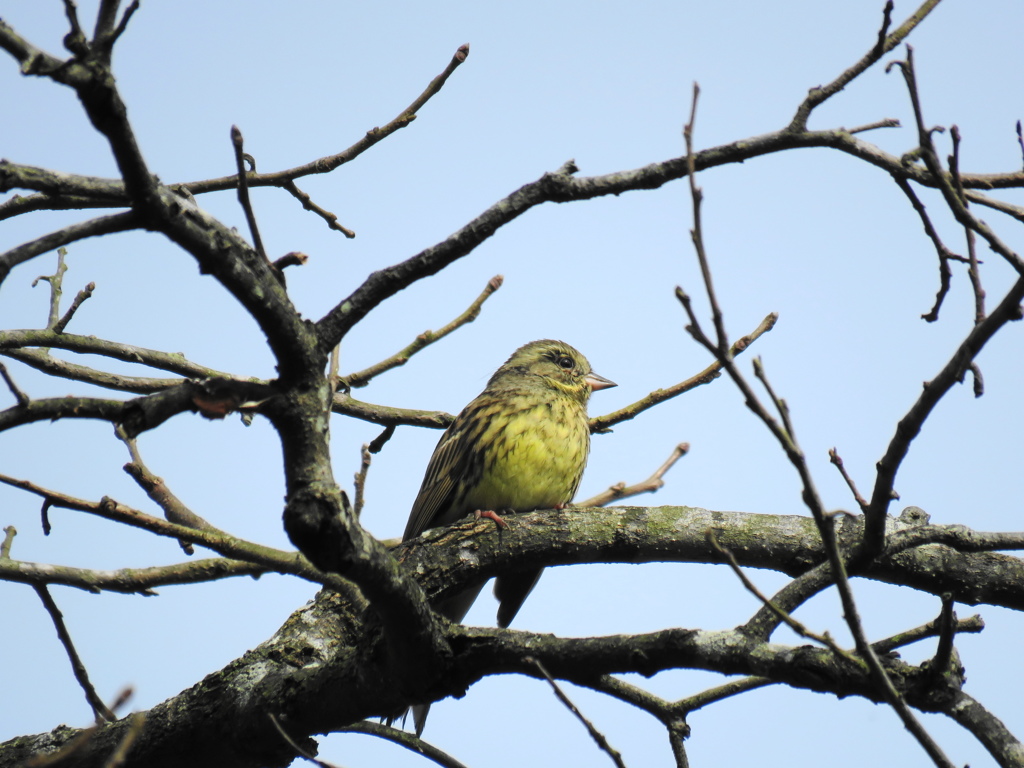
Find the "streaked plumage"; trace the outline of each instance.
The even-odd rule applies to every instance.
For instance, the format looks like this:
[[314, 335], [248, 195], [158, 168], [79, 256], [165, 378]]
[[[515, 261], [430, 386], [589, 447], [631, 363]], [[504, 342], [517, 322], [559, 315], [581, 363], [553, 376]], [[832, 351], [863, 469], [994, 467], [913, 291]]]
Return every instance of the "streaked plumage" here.
[[[589, 451], [590, 436], [586, 405], [593, 390], [616, 386], [613, 382], [593, 373], [586, 358], [567, 343], [545, 339], [521, 346], [492, 376], [483, 392], [467, 405], [442, 436], [432, 455], [402, 538], [408, 541], [428, 529], [448, 525], [479, 510], [501, 514], [561, 507], [571, 501], [581, 481]], [[507, 627], [540, 577], [541, 568], [497, 577], [494, 592], [499, 601], [498, 625]], [[477, 586], [434, 607], [453, 621], [462, 620], [483, 585]], [[428, 707], [414, 707], [417, 734], [421, 734]]]

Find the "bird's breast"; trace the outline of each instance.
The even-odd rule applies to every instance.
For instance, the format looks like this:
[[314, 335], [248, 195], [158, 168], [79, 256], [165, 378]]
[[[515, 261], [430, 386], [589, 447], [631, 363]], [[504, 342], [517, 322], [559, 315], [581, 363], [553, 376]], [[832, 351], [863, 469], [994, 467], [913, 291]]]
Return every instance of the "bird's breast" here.
[[589, 454], [589, 427], [585, 411], [575, 402], [567, 398], [556, 398], [540, 403], [524, 403], [498, 416], [487, 431], [491, 433], [484, 450], [481, 483], [466, 497], [468, 511], [479, 509], [522, 512], [545, 508], [551, 508], [570, 502], [577, 489]]

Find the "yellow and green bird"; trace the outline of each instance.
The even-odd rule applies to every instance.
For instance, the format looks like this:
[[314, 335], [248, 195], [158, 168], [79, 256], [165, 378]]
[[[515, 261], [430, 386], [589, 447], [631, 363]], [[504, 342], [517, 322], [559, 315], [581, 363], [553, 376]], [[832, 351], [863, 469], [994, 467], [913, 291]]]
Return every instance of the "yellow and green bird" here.
[[[578, 489], [589, 454], [590, 433], [586, 407], [592, 391], [613, 387], [615, 383], [593, 372], [587, 359], [572, 346], [557, 340], [538, 340], [522, 346], [493, 374], [483, 392], [464, 408], [442, 436], [431, 457], [420, 489], [413, 505], [403, 538], [405, 542], [432, 528], [449, 525], [470, 514], [483, 513], [504, 525], [499, 515], [562, 507], [570, 502]], [[507, 627], [540, 577], [542, 568], [497, 577], [494, 592], [499, 602], [498, 625]], [[461, 621], [482, 588], [482, 584], [434, 606], [452, 621]], [[421, 734], [428, 707], [414, 707], [417, 734]]]

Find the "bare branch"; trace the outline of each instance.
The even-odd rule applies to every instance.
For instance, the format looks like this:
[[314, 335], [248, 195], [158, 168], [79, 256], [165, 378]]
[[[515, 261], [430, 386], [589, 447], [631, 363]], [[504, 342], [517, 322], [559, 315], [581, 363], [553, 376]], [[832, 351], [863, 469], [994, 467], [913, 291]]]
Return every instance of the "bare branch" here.
[[891, 33], [887, 33], [891, 20], [892, 3], [888, 0], [883, 15], [883, 21], [877, 41], [873, 48], [856, 63], [841, 74], [829, 84], [810, 89], [807, 97], [799, 107], [790, 124], [789, 130], [796, 131], [806, 130], [807, 120], [814, 109], [840, 91], [883, 56], [900, 44], [927, 15], [939, 4], [940, 0], [927, 0], [899, 27]]
[[354, 480], [354, 485], [355, 495], [353, 508], [357, 519], [361, 514], [364, 504], [365, 483], [371, 462], [371, 452], [369, 444], [363, 444], [360, 454], [361, 456], [360, 469], [355, 473]]
[[349, 394], [340, 392], [335, 394], [332, 406], [333, 412], [355, 417], [365, 421], [390, 427], [405, 425], [444, 429], [454, 420], [454, 416], [445, 412], [429, 411], [391, 407], [358, 401]]
[[938, 318], [941, 306], [949, 290], [952, 273], [948, 262], [952, 260], [963, 261], [962, 257], [949, 250], [942, 241], [937, 231], [931, 221], [923, 204], [912, 188], [907, 180], [899, 176], [892, 176], [895, 182], [908, 198], [921, 219], [925, 231], [935, 248], [939, 259], [940, 283], [935, 302], [931, 310], [921, 317], [928, 322], [935, 322]]
[[399, 745], [428, 759], [445, 768], [468, 768], [464, 764], [435, 746], [411, 733], [389, 726], [364, 720], [335, 730], [339, 733], [361, 733], [375, 736]]
[[883, 654], [889, 653], [896, 649], [919, 641], [927, 638], [941, 636], [943, 632], [951, 631], [952, 634], [971, 633], [980, 633], [985, 627], [984, 622], [978, 614], [967, 619], [957, 620], [954, 615], [950, 624], [950, 630], [945, 627], [942, 617], [927, 624], [872, 643], [876, 653]]
[[125, 402], [121, 401], [92, 398], [63, 397], [59, 398], [38, 399], [0, 411], [0, 431], [40, 421], [51, 421], [63, 418], [81, 418], [105, 420], [113, 423], [121, 419], [125, 411]]
[[708, 534], [708, 539], [712, 546], [726, 561], [740, 580], [747, 591], [752, 594], [794, 632], [800, 636], [813, 640], [828, 648], [839, 658], [865, 672], [867, 667], [864, 662], [838, 645], [832, 638], [828, 632], [821, 634], [814, 633], [790, 614], [776, 605], [758, 589], [743, 571], [732, 552], [719, 544], [715, 533], [712, 529]]
[[54, 332], [49, 330], [29, 330], [0, 331], [0, 352], [27, 347], [56, 348], [82, 353], [99, 355], [126, 362], [135, 363], [170, 372], [189, 378], [218, 378], [231, 379], [233, 375], [190, 362], [181, 353], [170, 353], [122, 343], [100, 339], [96, 337]]
[[[687, 140], [687, 157], [690, 168], [690, 185], [693, 202], [694, 227], [692, 237], [711, 306], [717, 340], [713, 344], [701, 329], [689, 298], [680, 288], [677, 294], [690, 319], [687, 329], [694, 338], [708, 349], [722, 365], [743, 394], [747, 405], [770, 430], [799, 474], [803, 487], [802, 498], [817, 523], [833, 578], [843, 606], [843, 616], [854, 638], [858, 654], [867, 665], [872, 680], [885, 701], [892, 707], [908, 730], [912, 733], [935, 764], [941, 768], [953, 768], [952, 764], [910, 710], [867, 640], [850, 586], [844, 561], [835, 536], [833, 515], [826, 514], [812, 478], [803, 453], [798, 444], [785, 402], [775, 395], [759, 363], [755, 360], [755, 374], [763, 383], [782, 419], [782, 427], [769, 415], [728, 355], [728, 344], [721, 315], [710, 280], [710, 271], [705, 253], [700, 223], [700, 204], [702, 195], [694, 180], [695, 171], [692, 152], [692, 120], [684, 134]], [[695, 87], [694, 110], [697, 93]]]
[[0, 354], [55, 377], [80, 381], [110, 389], [141, 394], [150, 394], [168, 389], [183, 383], [181, 378], [159, 378], [126, 376], [110, 373], [71, 363], [54, 357], [45, 350], [8, 349]]
[[503, 285], [503, 275], [496, 275], [490, 279], [484, 289], [463, 313], [437, 331], [424, 331], [402, 350], [370, 367], [343, 377], [344, 382], [351, 387], [363, 387], [374, 378], [382, 373], [403, 365], [415, 354], [426, 347], [442, 339], [459, 328], [474, 321], [479, 315], [484, 302]]
[[345, 593], [351, 593], [353, 588], [350, 582], [335, 575], [318, 571], [299, 553], [281, 551], [248, 542], [217, 530], [198, 530], [159, 519], [106, 497], [99, 502], [91, 502], [41, 487], [31, 482], [0, 474], [0, 482], [41, 496], [53, 506], [85, 512], [106, 519], [146, 530], [161, 536], [189, 540], [213, 550], [226, 557], [258, 564], [277, 572], [291, 574]]
[[[968, 274], [975, 297], [975, 324], [981, 322], [985, 316], [985, 291], [982, 286], [980, 274], [978, 269], [979, 263], [976, 252], [976, 240], [974, 232], [969, 222], [964, 224], [964, 232], [966, 240], [968, 256]], [[960, 133], [957, 126], [953, 125], [950, 130], [953, 147], [953, 151], [949, 158], [949, 171], [953, 187], [960, 202], [966, 212], [969, 204], [960, 178], [959, 167]]]
[[954, 692], [953, 698], [945, 712], [954, 720], [974, 735], [988, 751], [1000, 766], [1018, 766], [1024, 763], [1024, 746], [1005, 725], [1002, 721], [990, 712], [978, 701], [961, 690]]
[[10, 553], [14, 539], [17, 534], [17, 529], [12, 525], [3, 527], [4, 539], [0, 546], [0, 561], [10, 559]]
[[[287, 182], [311, 174], [328, 173], [359, 156], [368, 149], [396, 131], [403, 128], [416, 119], [418, 111], [435, 95], [439, 92], [449, 77], [468, 56], [469, 44], [460, 46], [444, 71], [432, 80], [425, 90], [393, 120], [384, 126], [371, 129], [358, 141], [347, 149], [335, 155], [321, 158], [301, 166], [272, 173], [254, 175], [248, 178], [249, 186], [282, 186]], [[203, 181], [180, 184], [189, 189], [194, 195], [233, 188], [237, 178], [229, 176]]]
[[20, 389], [7, 369], [1, 362], [0, 364], [0, 377], [2, 377], [14, 397], [19, 407], [25, 407], [29, 405], [30, 399], [28, 395]]
[[[600, 433], [608, 431], [614, 425], [628, 420], [664, 401], [708, 383], [719, 377], [723, 365], [716, 359], [707, 368], [690, 378], [671, 387], [656, 390], [640, 400], [622, 409], [590, 420], [591, 433]], [[740, 338], [730, 347], [729, 354], [733, 357], [743, 352], [759, 337], [773, 328], [778, 319], [778, 313], [768, 314], [753, 332]]]
[[394, 434], [396, 427], [392, 425], [385, 428], [368, 446], [368, 450], [370, 454], [375, 454], [380, 452], [385, 444], [389, 441]]
[[269, 261], [260, 236], [257, 223], [248, 192], [247, 174], [245, 167], [246, 156], [243, 149], [243, 138], [241, 132], [234, 124], [231, 128], [231, 138], [234, 149], [237, 171], [237, 195], [249, 226], [254, 246], [258, 254]]
[[104, 591], [131, 594], [154, 595], [156, 587], [203, 583], [242, 576], [257, 577], [271, 571], [270, 568], [251, 562], [226, 558], [208, 558], [170, 565], [110, 570], [97, 570], [15, 560], [5, 557], [0, 549], [0, 581], [38, 585], [54, 584], [76, 588], [97, 594]]
[[283, 727], [276, 716], [270, 711], [267, 716], [277, 731], [289, 746], [294, 750], [297, 755], [321, 768], [336, 768], [332, 764], [318, 759], [297, 744], [291, 737]]
[[137, 228], [139, 219], [134, 212], [125, 212], [90, 220], [63, 228], [0, 254], [0, 284], [6, 278], [12, 268], [39, 255], [47, 253], [58, 247], [67, 245], [78, 240]]
[[601, 507], [620, 499], [633, 497], [645, 493], [651, 493], [655, 492], [664, 486], [664, 476], [674, 465], [677, 461], [688, 453], [690, 447], [689, 443], [679, 443], [668, 458], [649, 478], [635, 485], [627, 486], [622, 482], [615, 484], [602, 493], [575, 504], [580, 507]]
[[69, 658], [75, 678], [81, 687], [98, 723], [115, 721], [116, 717], [106, 706], [96, 692], [89, 679], [88, 674], [75, 648], [60, 611], [45, 585], [37, 585], [33, 587], [51, 618], [58, 636]]
[[945, 676], [950, 670], [950, 665], [955, 653], [954, 642], [957, 626], [957, 620], [954, 611], [954, 603], [951, 596], [947, 594], [942, 596], [942, 610], [936, 623], [939, 631], [939, 641], [934, 655], [928, 664], [937, 680]]
[[302, 203], [304, 209], [312, 212], [324, 219], [330, 228], [340, 232], [350, 239], [355, 237], [356, 233], [340, 224], [337, 215], [325, 209], [313, 202], [309, 194], [299, 189], [293, 180], [289, 179], [282, 184], [283, 188], [291, 194]]
[[55, 333], [62, 333], [76, 312], [83, 302], [92, 296], [96, 286], [94, 282], [90, 282], [83, 290], [79, 291], [68, 310], [54, 325], [51, 330]]
[[625, 764], [622, 759], [621, 754], [609, 744], [605, 736], [595, 728], [593, 724], [585, 717], [568, 697], [543, 665], [539, 659], [532, 657], [525, 657], [524, 662], [533, 665], [547, 681], [552, 688], [556, 696], [566, 707], [586, 728], [589, 734], [601, 750], [607, 753], [615, 765], [619, 768], [625, 768]]
[[63, 291], [63, 277], [68, 268], [65, 262], [67, 250], [62, 247], [57, 250], [58, 258], [56, 272], [52, 275], [42, 275], [33, 280], [32, 287], [36, 287], [41, 280], [48, 283], [50, 287], [49, 313], [46, 328], [53, 331], [60, 316], [60, 303]]
[[[190, 509], [167, 487], [163, 479], [153, 474], [143, 461], [135, 439], [128, 436], [123, 428], [119, 426], [115, 429], [115, 434], [124, 442], [130, 453], [131, 461], [124, 465], [124, 470], [164, 512], [166, 519], [170, 522], [190, 528], [210, 531], [217, 533], [223, 533]], [[179, 540], [179, 544], [186, 555], [192, 555], [194, 551], [191, 542], [187, 540]]]
[[702, 230], [701, 206], [703, 198], [702, 190], [696, 185], [696, 168], [693, 147], [693, 133], [700, 86], [695, 82], [692, 91], [692, 98], [690, 118], [683, 131], [686, 147], [687, 173], [693, 209], [693, 227], [691, 237], [698, 260], [703, 281], [711, 309], [713, 325], [716, 333], [716, 345], [718, 353], [716, 357], [728, 359], [729, 347], [723, 321], [723, 316], [716, 297], [706, 254]]
[[837, 467], [863, 514], [867, 507], [867, 503], [860, 494], [854, 482], [847, 472], [842, 459], [835, 448], [829, 450], [830, 462]]

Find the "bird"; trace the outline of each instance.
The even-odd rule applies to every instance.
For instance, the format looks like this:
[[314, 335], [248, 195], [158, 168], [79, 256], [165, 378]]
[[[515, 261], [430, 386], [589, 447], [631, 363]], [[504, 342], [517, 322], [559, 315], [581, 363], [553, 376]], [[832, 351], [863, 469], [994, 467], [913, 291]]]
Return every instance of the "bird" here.
[[[590, 432], [586, 406], [592, 392], [618, 385], [593, 371], [586, 357], [563, 341], [545, 339], [524, 344], [492, 375], [483, 391], [460, 412], [439, 440], [430, 459], [404, 531], [404, 543], [430, 529], [449, 525], [469, 515], [491, 517], [500, 527], [508, 527], [501, 515], [568, 506], [578, 489], [589, 454]], [[541, 576], [541, 568], [497, 576], [493, 593], [499, 602], [497, 623], [506, 629]], [[482, 583], [432, 606], [455, 623], [462, 620], [483, 587]], [[421, 736], [429, 705], [413, 706], [416, 735]]]

